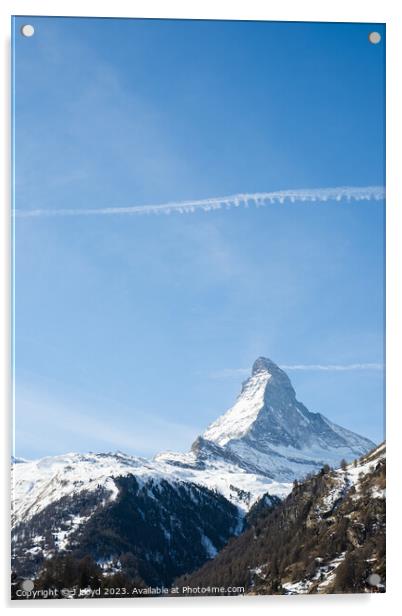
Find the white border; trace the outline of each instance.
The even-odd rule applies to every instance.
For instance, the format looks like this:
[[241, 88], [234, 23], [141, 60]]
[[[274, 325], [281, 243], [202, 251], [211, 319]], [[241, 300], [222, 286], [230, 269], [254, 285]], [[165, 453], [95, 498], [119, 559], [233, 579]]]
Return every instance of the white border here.
[[399, 574], [401, 559], [401, 488], [399, 484], [402, 449], [398, 442], [402, 439], [401, 415], [402, 345], [401, 327], [402, 315], [401, 276], [398, 264], [402, 262], [402, 206], [397, 199], [398, 181], [402, 173], [401, 145], [402, 141], [401, 121], [402, 97], [400, 72], [402, 31], [402, 4], [391, 0], [338, 0], [332, 3], [315, 0], [247, 0], [226, 2], [222, 0], [171, 0], [167, 1], [135, 0], [92, 1], [88, 0], [14, 0], [3, 0], [0, 10], [1, 38], [3, 56], [1, 65], [3, 90], [0, 97], [2, 126], [1, 134], [9, 136], [10, 128], [9, 105], [10, 15], [47, 15], [227, 19], [259, 19], [293, 21], [346, 21], [387, 22], [387, 393], [388, 487], [388, 523], [387, 591], [386, 595], [354, 596], [222, 598], [218, 599], [171, 599], [164, 601], [149, 599], [142, 604], [122, 601], [95, 600], [71, 604], [67, 602], [31, 602], [11, 604], [8, 600], [9, 582], [8, 526], [9, 522], [8, 495], [9, 473], [8, 464], [10, 448], [8, 412], [10, 407], [9, 369], [10, 363], [9, 305], [10, 295], [9, 185], [9, 137], [3, 140], [3, 146], [0, 151], [0, 186], [4, 187], [0, 220], [0, 242], [1, 258], [0, 281], [3, 300], [0, 304], [1, 342], [0, 367], [1, 415], [3, 419], [1, 483], [3, 488], [1, 503], [0, 580], [0, 597], [4, 607], [20, 611], [27, 609], [71, 609], [75, 612], [122, 608], [134, 609], [138, 612], [188, 610], [201, 612], [207, 610], [236, 613], [252, 610], [261, 613], [271, 609], [286, 614], [320, 613], [337, 614], [344, 609], [378, 616], [378, 611], [391, 609], [398, 604]]

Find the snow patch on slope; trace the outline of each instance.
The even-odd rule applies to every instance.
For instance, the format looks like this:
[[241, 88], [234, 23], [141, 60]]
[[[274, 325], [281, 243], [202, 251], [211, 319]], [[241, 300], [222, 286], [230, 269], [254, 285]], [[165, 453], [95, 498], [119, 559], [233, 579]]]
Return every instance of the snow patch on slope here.
[[266, 386], [271, 376], [268, 372], [259, 372], [248, 379], [244, 387], [235, 404], [228, 411], [209, 426], [203, 435], [204, 438], [215, 442], [222, 446], [234, 439], [238, 439], [245, 435], [245, 434], [255, 420], [264, 403], [264, 395]]
[[[292, 485], [273, 481], [257, 474], [249, 473], [235, 465], [220, 460], [213, 462], [201, 469], [187, 465], [179, 466], [170, 463], [163, 458], [151, 462], [145, 459], [122, 454], [71, 454], [45, 458], [12, 466], [12, 489], [13, 495], [12, 526], [28, 520], [51, 504], [66, 496], [72, 496], [83, 491], [91, 492], [102, 487], [109, 493], [104, 505], [117, 499], [119, 490], [114, 479], [121, 476], [134, 475], [141, 488], [146, 488], [150, 497], [155, 497], [155, 488], [164, 480], [174, 486], [194, 484], [218, 491], [241, 510], [245, 511], [266, 492], [283, 498], [290, 492]], [[182, 454], [183, 463], [193, 461], [191, 454]], [[246, 501], [240, 496], [244, 491], [250, 494]], [[148, 485], [152, 480], [152, 488]]]
[[66, 496], [70, 496], [85, 491], [94, 491], [102, 486], [109, 494], [109, 501], [116, 500], [118, 493], [118, 489], [112, 478], [134, 473], [137, 478], [155, 476], [156, 481], [160, 479], [159, 475], [145, 459], [119, 454], [84, 454], [71, 453], [65, 455], [49, 457], [12, 466], [12, 483], [13, 507], [12, 511], [13, 525], [22, 520], [26, 521], [52, 503]]
[[201, 542], [205, 550], [208, 557], [208, 558], [212, 559], [217, 555], [218, 551], [210, 539], [205, 534], [201, 534]]
[[342, 552], [335, 558], [326, 564], [323, 565], [319, 564], [322, 559], [316, 559], [318, 566], [316, 571], [313, 577], [309, 579], [307, 578], [292, 582], [284, 583], [283, 586], [286, 594], [291, 595], [308, 594], [316, 586], [316, 592], [325, 592], [325, 588], [334, 581], [337, 567], [344, 561], [346, 552]]

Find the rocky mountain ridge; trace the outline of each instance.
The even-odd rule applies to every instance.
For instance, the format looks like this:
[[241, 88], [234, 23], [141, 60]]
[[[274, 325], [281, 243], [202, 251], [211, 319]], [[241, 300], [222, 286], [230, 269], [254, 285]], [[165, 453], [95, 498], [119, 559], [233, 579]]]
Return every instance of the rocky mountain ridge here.
[[318, 474], [308, 477], [301, 483], [295, 482], [293, 490], [285, 500], [273, 510], [262, 509], [254, 515], [249, 526], [241, 535], [230, 540], [228, 544], [218, 555], [193, 574], [183, 576], [177, 582], [180, 587], [243, 587], [246, 594], [306, 594], [344, 592], [385, 592], [385, 481], [386, 459], [385, 444], [383, 444], [350, 465], [343, 463], [341, 468], [334, 470], [324, 467]]
[[[113, 568], [123, 554], [134, 552], [139, 575], [155, 582], [192, 570], [220, 550], [229, 538], [242, 531], [246, 514], [257, 503], [276, 504], [290, 493], [294, 481], [317, 471], [325, 465], [338, 466], [341, 459], [352, 460], [373, 448], [371, 441], [334, 424], [319, 413], [311, 413], [297, 399], [287, 374], [269, 359], [259, 358], [233, 407], [211, 424], [186, 453], [163, 452], [151, 460], [122, 453], [73, 453], [30, 461], [15, 458], [12, 467], [13, 506], [12, 511], [14, 566], [28, 575], [35, 575], [46, 559], [61, 553], [81, 553], [78, 546], [87, 545], [91, 558]], [[142, 513], [143, 537], [150, 537], [150, 524], [158, 528], [159, 550], [152, 543], [147, 547], [135, 533], [128, 536], [124, 523], [126, 513], [122, 501], [132, 513], [136, 506]], [[177, 548], [177, 569], [167, 556], [173, 542], [181, 543], [182, 548]], [[175, 509], [173, 526], [167, 524], [164, 512]], [[114, 534], [115, 543], [101, 539], [105, 535]], [[205, 517], [197, 515], [201, 500]], [[161, 563], [156, 567], [145, 566], [151, 560]], [[196, 554], [190, 567], [188, 553]], [[165, 571], [163, 563], [167, 560], [171, 563]], [[151, 511], [152, 524], [148, 519]]]

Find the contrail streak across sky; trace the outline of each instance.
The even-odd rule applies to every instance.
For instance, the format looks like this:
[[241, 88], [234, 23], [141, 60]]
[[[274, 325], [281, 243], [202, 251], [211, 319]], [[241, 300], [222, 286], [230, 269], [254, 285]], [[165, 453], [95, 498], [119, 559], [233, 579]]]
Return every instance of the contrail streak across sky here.
[[84, 216], [133, 215], [153, 214], [192, 213], [202, 210], [206, 212], [221, 209], [255, 206], [259, 207], [280, 204], [303, 203], [318, 204], [332, 201], [341, 202], [378, 201], [385, 199], [385, 188], [381, 186], [370, 186], [368, 187], [347, 187], [327, 188], [297, 189], [255, 193], [241, 193], [229, 196], [166, 203], [157, 205], [145, 205], [121, 207], [81, 208], [17, 209], [13, 210], [16, 217]]

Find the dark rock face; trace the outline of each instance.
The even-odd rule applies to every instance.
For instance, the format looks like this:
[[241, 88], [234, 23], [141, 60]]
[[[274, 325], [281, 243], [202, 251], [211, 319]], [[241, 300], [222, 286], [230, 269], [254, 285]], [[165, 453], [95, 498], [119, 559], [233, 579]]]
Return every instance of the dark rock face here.
[[285, 371], [280, 368], [277, 364], [270, 359], [265, 357], [257, 358], [252, 367], [252, 375], [263, 372], [267, 372], [272, 375], [275, 379], [277, 383], [281, 382], [281, 385], [286, 387], [289, 386], [291, 387], [291, 383], [289, 378]]

